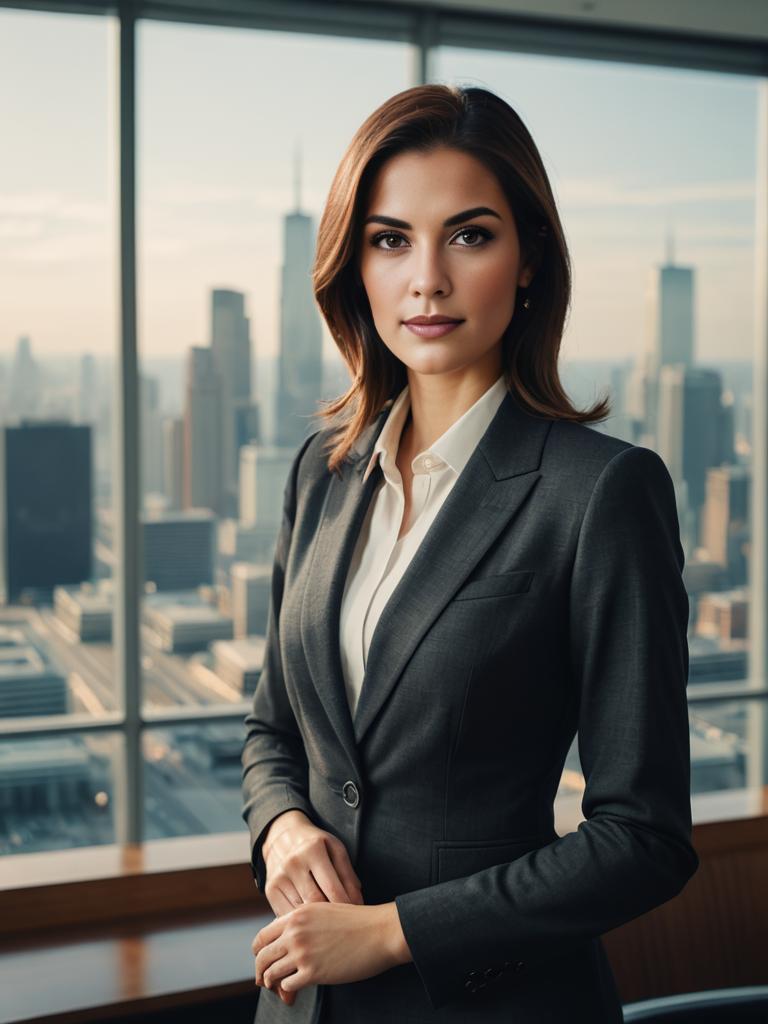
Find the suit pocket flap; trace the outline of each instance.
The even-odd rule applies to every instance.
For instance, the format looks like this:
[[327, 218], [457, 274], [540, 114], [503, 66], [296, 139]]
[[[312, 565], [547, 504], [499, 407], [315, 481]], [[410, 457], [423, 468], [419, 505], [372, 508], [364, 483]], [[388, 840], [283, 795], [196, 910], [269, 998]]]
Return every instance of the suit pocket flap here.
[[539, 835], [488, 843], [484, 841], [435, 841], [433, 849], [433, 880], [439, 882], [464, 877], [493, 866], [510, 862], [527, 853], [546, 845], [558, 837], [551, 835]]
[[517, 570], [494, 575], [478, 578], [469, 582], [459, 589], [453, 600], [466, 600], [485, 597], [499, 597], [509, 595], [525, 593], [529, 590], [535, 573], [533, 570]]

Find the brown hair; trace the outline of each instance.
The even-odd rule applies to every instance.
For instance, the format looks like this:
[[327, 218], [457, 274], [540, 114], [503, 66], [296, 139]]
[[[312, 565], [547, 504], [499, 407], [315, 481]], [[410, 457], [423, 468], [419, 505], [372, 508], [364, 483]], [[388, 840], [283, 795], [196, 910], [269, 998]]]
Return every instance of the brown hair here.
[[431, 84], [406, 89], [387, 100], [366, 119], [355, 134], [335, 174], [319, 225], [312, 279], [316, 301], [353, 379], [348, 391], [315, 414], [339, 427], [328, 439], [328, 470], [337, 470], [364, 429], [391, 399], [408, 383], [406, 366], [379, 339], [358, 268], [361, 227], [373, 178], [388, 158], [408, 150], [427, 152], [443, 146], [465, 152], [482, 162], [498, 179], [514, 215], [523, 259], [535, 268], [534, 278], [524, 292], [532, 301], [528, 310], [519, 302], [502, 340], [503, 368], [507, 384], [522, 405], [534, 414], [586, 423], [604, 419], [611, 413], [608, 395], [587, 411], [576, 410], [564, 390], [558, 374], [558, 356], [571, 294], [570, 257], [546, 171], [533, 139], [515, 110], [495, 94], [482, 88]]

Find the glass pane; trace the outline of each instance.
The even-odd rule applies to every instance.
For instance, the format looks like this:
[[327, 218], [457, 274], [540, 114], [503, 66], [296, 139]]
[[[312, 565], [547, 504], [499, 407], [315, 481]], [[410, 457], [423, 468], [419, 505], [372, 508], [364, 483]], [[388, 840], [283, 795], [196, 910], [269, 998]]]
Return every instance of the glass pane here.
[[28, 738], [0, 739], [0, 855], [51, 851], [115, 843], [116, 834], [114, 802], [118, 796], [116, 784], [122, 773], [122, 736], [110, 730]]
[[[486, 87], [506, 98], [527, 124], [545, 162], [574, 264], [572, 305], [563, 341], [561, 367], [564, 384], [576, 407], [586, 408], [608, 389], [612, 400], [613, 416], [593, 427], [659, 452], [675, 484], [689, 598], [689, 694], [704, 682], [767, 684], [763, 678], [750, 679], [748, 608], [752, 434], [752, 358], [755, 299], [754, 232], [758, 80], [740, 76], [445, 47], [437, 51], [434, 80]], [[764, 774], [765, 721], [751, 736], [754, 785]], [[756, 701], [753, 714], [766, 716], [766, 701]]]
[[4, 142], [0, 172], [0, 495], [3, 545], [0, 551], [0, 719], [78, 713], [94, 716], [116, 710], [112, 641], [112, 557], [110, 534], [112, 491], [111, 417], [114, 357], [116, 348], [116, 242], [114, 141], [115, 129], [112, 105], [107, 102], [114, 70], [114, 19], [4, 10], [0, 11], [0, 136]]
[[144, 701], [150, 707], [234, 705], [250, 695], [261, 668], [273, 555], [289, 465], [320, 399], [335, 396], [348, 386], [346, 372], [313, 300], [310, 273], [317, 222], [335, 169], [357, 125], [386, 97], [408, 86], [412, 49], [402, 44], [146, 22], [138, 26], [139, 252], [144, 571], [143, 632]]
[[244, 828], [241, 813], [241, 754], [243, 742], [243, 728], [241, 719], [228, 723], [192, 723], [171, 728], [155, 728], [144, 730], [143, 741], [145, 772], [145, 839], [153, 839], [223, 832], [239, 832]]

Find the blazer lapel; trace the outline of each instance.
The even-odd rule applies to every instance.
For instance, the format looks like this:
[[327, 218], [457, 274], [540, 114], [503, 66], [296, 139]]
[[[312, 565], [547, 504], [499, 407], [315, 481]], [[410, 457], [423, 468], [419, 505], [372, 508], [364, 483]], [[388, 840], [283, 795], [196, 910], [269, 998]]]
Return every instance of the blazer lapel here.
[[348, 570], [356, 542], [368, 506], [383, 473], [378, 465], [366, 482], [362, 476], [391, 404], [390, 400], [359, 438], [349, 458], [341, 467], [341, 475], [332, 474], [316, 534], [315, 544], [301, 611], [300, 629], [309, 670], [321, 701], [341, 743], [353, 765], [358, 766], [353, 724], [343, 679], [339, 638], [341, 602]]
[[378, 466], [365, 483], [362, 479], [371, 451], [385, 420], [386, 407], [358, 441], [356, 460], [345, 465], [341, 478], [332, 475], [318, 532], [310, 579], [302, 612], [302, 636], [313, 680], [343, 746], [357, 767], [358, 747], [427, 630], [521, 506], [541, 474], [538, 470], [545, 441], [553, 420], [534, 416], [523, 409], [508, 392], [416, 551], [381, 614], [372, 637], [360, 696], [353, 723], [343, 682], [339, 642], [340, 607], [347, 573], [365, 514], [382, 473]]

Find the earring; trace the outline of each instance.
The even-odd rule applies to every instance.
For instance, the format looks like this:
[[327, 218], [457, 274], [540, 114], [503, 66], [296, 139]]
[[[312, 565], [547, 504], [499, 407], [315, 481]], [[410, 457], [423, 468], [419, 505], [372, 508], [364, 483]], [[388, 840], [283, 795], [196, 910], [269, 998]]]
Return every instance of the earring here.
[[526, 310], [530, 309], [531, 302], [529, 297], [526, 297], [523, 301], [522, 305]]

